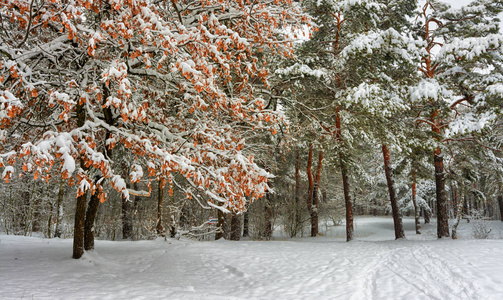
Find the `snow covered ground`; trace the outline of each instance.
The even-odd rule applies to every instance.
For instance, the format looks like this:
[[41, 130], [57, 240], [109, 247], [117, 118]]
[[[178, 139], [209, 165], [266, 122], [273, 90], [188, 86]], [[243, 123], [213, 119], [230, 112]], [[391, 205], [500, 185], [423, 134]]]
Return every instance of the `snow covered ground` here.
[[503, 240], [499, 239], [503, 234], [502, 222], [496, 221], [489, 222], [493, 239], [476, 240], [471, 237], [471, 225], [463, 221], [459, 240], [436, 240], [434, 224], [425, 226], [422, 235], [416, 236], [413, 230], [413, 219], [404, 219], [408, 240], [394, 241], [392, 219], [383, 217], [361, 217], [356, 219], [356, 240], [349, 243], [344, 242], [344, 227], [329, 227], [323, 236], [312, 238], [287, 239], [278, 234], [273, 241], [230, 241], [200, 242], [188, 240], [119, 242], [97, 241], [95, 252], [87, 253], [79, 260], [71, 259], [72, 240], [66, 240], [0, 235], [0, 299], [276, 299], [503, 299]]

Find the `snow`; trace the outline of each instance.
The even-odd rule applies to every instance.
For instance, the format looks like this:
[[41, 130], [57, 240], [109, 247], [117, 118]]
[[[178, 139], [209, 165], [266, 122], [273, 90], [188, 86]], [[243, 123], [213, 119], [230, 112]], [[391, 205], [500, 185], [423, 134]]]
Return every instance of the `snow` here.
[[[30, 237], [0, 235], [0, 299], [270, 299], [499, 299], [503, 292], [503, 239], [475, 240], [471, 238], [470, 225], [463, 220], [458, 232], [461, 240], [435, 239], [435, 224], [423, 225], [423, 234], [415, 236], [413, 218], [404, 218], [407, 240], [394, 241], [392, 219], [385, 217], [362, 217], [356, 219], [356, 240], [349, 243], [344, 242], [344, 226], [322, 228], [324, 235], [316, 238], [286, 239], [280, 233], [271, 241], [223, 241], [201, 242], [184, 239], [129, 242], [96, 241], [96, 251], [87, 253], [79, 260], [71, 259], [72, 240], [66, 239], [45, 239]], [[493, 237], [501, 238], [503, 226], [501, 221], [490, 221]]]

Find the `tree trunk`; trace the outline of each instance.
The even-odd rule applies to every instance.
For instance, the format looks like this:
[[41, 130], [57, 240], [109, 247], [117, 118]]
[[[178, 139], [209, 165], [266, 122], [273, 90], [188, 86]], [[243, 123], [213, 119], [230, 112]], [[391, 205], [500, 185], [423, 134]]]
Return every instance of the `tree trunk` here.
[[[451, 194], [451, 202], [452, 202], [454, 207], [453, 212], [453, 218], [457, 219], [458, 214], [459, 198], [458, 194], [458, 190], [457, 188], [453, 186], [452, 181], [450, 186]], [[462, 206], [461, 207], [462, 209]]]
[[94, 224], [100, 202], [97, 193], [91, 195], [88, 205], [86, 213], [85, 225], [84, 230], [84, 248], [86, 251], [94, 249]]
[[[266, 240], [270, 240], [272, 237], [273, 228], [272, 221], [273, 216], [272, 205], [271, 193], [268, 189], [266, 192], [266, 196], [264, 210], [265, 208], [264, 216], [265, 214], [264, 232], [264, 236]], [[270, 188], [272, 188], [272, 184], [269, 180], [268, 184]]]
[[499, 205], [500, 215], [500, 220], [503, 221], [503, 195], [499, 194], [497, 197], [498, 205]]
[[77, 197], [77, 200], [75, 214], [74, 234], [73, 241], [73, 253], [72, 258], [77, 259], [81, 258], [84, 252], [84, 226], [86, 210], [87, 191], [81, 195]]
[[452, 229], [452, 239], [457, 239], [457, 229], [459, 225], [462, 218], [463, 202], [458, 199], [458, 194], [456, 189], [454, 194], [456, 206], [456, 221]]
[[170, 209], [170, 204], [172, 200], [172, 195], [167, 199], [165, 215], [166, 224], [165, 222], [166, 231], [169, 231], [169, 235], [171, 238], [175, 238], [176, 236], [178, 224], [174, 213], [172, 209]]
[[[82, 195], [78, 196], [76, 200], [75, 221], [74, 226], [73, 249], [73, 253], [72, 257], [75, 259], [79, 259], [83, 255], [84, 249], [84, 232], [86, 209], [87, 196], [88, 192], [86, 190]], [[77, 125], [80, 127], [84, 126], [86, 119], [86, 115], [83, 103], [78, 103], [76, 108], [77, 120]], [[87, 166], [86, 168], [84, 162], [81, 158], [80, 165], [83, 170], [87, 170]]]
[[220, 210], [217, 211], [218, 217], [218, 224], [217, 222], [218, 229], [215, 235], [215, 240], [218, 240], [224, 237], [225, 227], [225, 214]]
[[131, 214], [132, 208], [132, 202], [126, 198], [122, 198], [122, 238], [124, 239], [131, 240], [132, 238], [132, 218]]
[[50, 203], [50, 212], [47, 223], [47, 238], [51, 238], [51, 231], [53, 215], [54, 208], [53, 203]]
[[431, 214], [432, 214], [431, 210], [423, 209], [424, 211], [424, 224], [429, 224], [431, 220]]
[[345, 204], [346, 208], [346, 233], [348, 242], [353, 240], [353, 234], [354, 230], [352, 206], [349, 187], [349, 180], [348, 178], [344, 155], [342, 149], [343, 145], [341, 127], [341, 122], [338, 108], [337, 107], [335, 112], [336, 122], [336, 138], [339, 144], [339, 160], [341, 171], [343, 184]]
[[249, 212], [247, 211], [244, 212], [243, 223], [243, 237], [249, 237]]
[[323, 151], [320, 151], [319, 153], [317, 171], [313, 188], [313, 198], [311, 214], [311, 237], [315, 237], [318, 235], [319, 231], [318, 208], [319, 198], [318, 193], [319, 195], [319, 188], [320, 184], [321, 174], [323, 159]]
[[310, 215], [311, 227], [311, 236], [312, 236], [314, 228], [313, 227], [314, 222], [313, 219], [314, 215], [313, 214], [313, 203], [314, 181], [312, 172], [313, 152], [313, 145], [311, 142], [309, 145], [308, 160], [306, 170], [307, 175], [308, 179], [308, 190], [306, 202], [307, 207]]
[[412, 172], [412, 200], [414, 208], [415, 224], [416, 235], [417, 234], [421, 234], [420, 229], [420, 218], [419, 209], [417, 205], [416, 198], [416, 174], [414, 169]]
[[65, 189], [64, 188], [64, 181], [62, 180], [61, 179], [60, 183], [57, 201], [56, 207], [57, 211], [57, 215], [56, 226], [55, 230], [54, 237], [61, 238], [62, 233], [63, 213], [63, 202]]
[[158, 187], [157, 216], [157, 220], [156, 231], [157, 235], [164, 235], [163, 231], [162, 220], [162, 210], [163, 206], [164, 190], [163, 185], [160, 179], [158, 182]]
[[447, 200], [445, 192], [445, 174], [443, 162], [443, 159], [440, 148], [437, 148], [434, 153], [435, 173], [436, 191], [437, 201], [436, 205], [437, 209], [437, 238], [450, 237], [449, 231], [447, 209]]
[[232, 213], [231, 216], [231, 227], [230, 240], [237, 241], [239, 241], [241, 237], [241, 227], [240, 216], [235, 213]]
[[302, 213], [300, 209], [302, 206], [300, 201], [301, 185], [300, 171], [301, 165], [300, 151], [297, 147], [296, 152], [295, 175], [295, 201], [294, 208], [295, 206], [294, 213], [294, 229], [293, 236], [296, 236], [301, 229], [301, 225], [302, 221], [301, 219]]
[[[31, 208], [32, 216], [31, 218], [32, 222], [31, 232], [42, 232], [42, 228], [40, 224], [40, 211], [41, 201], [39, 197], [35, 196], [36, 197], [31, 197], [33, 201], [32, 201], [31, 205], [32, 204]], [[33, 191], [35, 190], [35, 186], [34, 185], [34, 189]], [[32, 195], [34, 195], [34, 194], [32, 191]]]
[[396, 198], [396, 192], [395, 190], [391, 164], [390, 159], [390, 152], [388, 146], [382, 143], [382, 148], [384, 160], [384, 164], [385, 172], [388, 188], [392, 210], [392, 212], [394, 223], [395, 239], [400, 239], [405, 237], [402, 220], [399, 210]]

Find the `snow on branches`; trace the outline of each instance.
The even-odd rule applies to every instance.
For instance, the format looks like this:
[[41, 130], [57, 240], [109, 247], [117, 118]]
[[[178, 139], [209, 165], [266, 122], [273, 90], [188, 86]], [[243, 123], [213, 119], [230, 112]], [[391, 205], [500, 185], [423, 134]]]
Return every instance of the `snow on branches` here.
[[[16, 164], [22, 165], [25, 171], [47, 180], [56, 175], [66, 178], [69, 184], [77, 183], [81, 194], [88, 190], [94, 193], [102, 193], [104, 184], [108, 183], [126, 197], [130, 196], [125, 181], [156, 180], [169, 184], [172, 191], [176, 173], [183, 176], [185, 183], [178, 186], [185, 190], [187, 196], [205, 200], [222, 209], [243, 209], [246, 202], [265, 195], [269, 174], [257, 166], [251, 157], [243, 152], [246, 128], [265, 129], [278, 120], [278, 115], [268, 110], [254, 96], [255, 87], [267, 87], [268, 67], [264, 52], [291, 57], [293, 42], [287, 35], [287, 31], [295, 32], [309, 20], [292, 0], [260, 1], [229, 0], [169, 1], [155, 3], [145, 0], [75, 1], [0, 0], [1, 25], [0, 66], [0, 138], [4, 142], [0, 148], [2, 174], [5, 181], [12, 176]], [[132, 157], [136, 157], [127, 179], [114, 158], [113, 150], [118, 145]]]

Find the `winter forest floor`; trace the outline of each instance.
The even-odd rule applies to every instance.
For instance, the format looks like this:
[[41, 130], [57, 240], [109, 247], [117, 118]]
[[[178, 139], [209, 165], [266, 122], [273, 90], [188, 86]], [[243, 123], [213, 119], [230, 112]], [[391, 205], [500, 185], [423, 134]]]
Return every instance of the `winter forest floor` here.
[[503, 293], [503, 224], [499, 221], [491, 221], [484, 224], [492, 228], [492, 239], [478, 240], [472, 238], [472, 223], [462, 222], [459, 240], [435, 239], [435, 224], [423, 225], [423, 234], [415, 236], [413, 219], [404, 218], [407, 240], [394, 241], [392, 218], [382, 217], [358, 217], [355, 223], [356, 241], [345, 243], [343, 226], [328, 227], [324, 235], [316, 238], [287, 239], [278, 234], [273, 241], [225, 241], [199, 242], [185, 239], [166, 241], [162, 240], [130, 242], [97, 241], [95, 251], [78, 260], [71, 259], [72, 240], [66, 239], [45, 239], [30, 237], [0, 235], [0, 299], [276, 299], [500, 299]]

